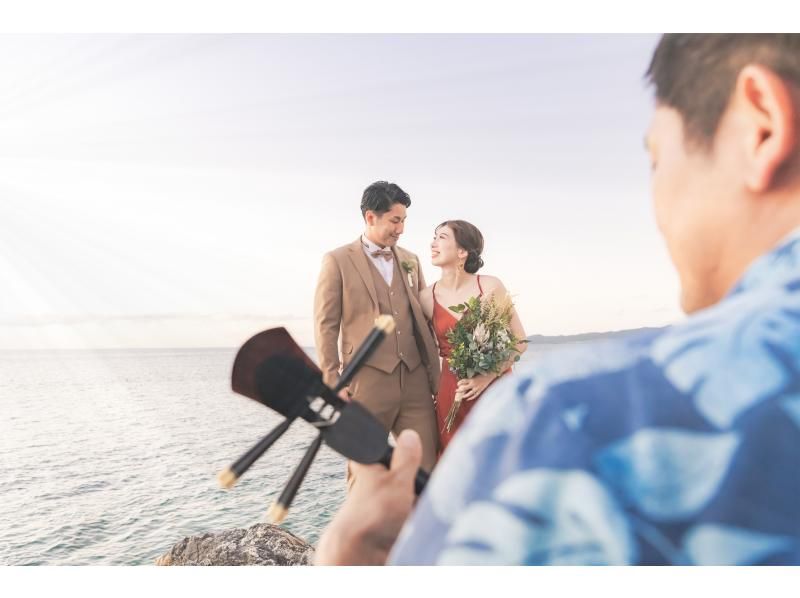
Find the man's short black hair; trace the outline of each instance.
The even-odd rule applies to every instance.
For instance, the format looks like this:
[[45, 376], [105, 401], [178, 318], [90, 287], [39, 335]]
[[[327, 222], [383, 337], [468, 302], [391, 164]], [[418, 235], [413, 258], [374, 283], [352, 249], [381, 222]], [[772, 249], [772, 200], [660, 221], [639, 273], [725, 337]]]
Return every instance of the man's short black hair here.
[[396, 184], [383, 181], [377, 181], [368, 186], [363, 193], [361, 203], [361, 208], [362, 216], [366, 216], [366, 211], [369, 210], [381, 215], [391, 210], [394, 204], [399, 203], [408, 208], [411, 204], [410, 196]]
[[646, 77], [654, 87], [657, 101], [676, 110], [683, 119], [687, 139], [707, 148], [711, 145], [719, 123], [733, 92], [739, 72], [749, 64], [758, 64], [771, 70], [788, 82], [800, 86], [800, 34], [783, 33], [779, 34], [667, 34], [662, 37], [653, 55]]

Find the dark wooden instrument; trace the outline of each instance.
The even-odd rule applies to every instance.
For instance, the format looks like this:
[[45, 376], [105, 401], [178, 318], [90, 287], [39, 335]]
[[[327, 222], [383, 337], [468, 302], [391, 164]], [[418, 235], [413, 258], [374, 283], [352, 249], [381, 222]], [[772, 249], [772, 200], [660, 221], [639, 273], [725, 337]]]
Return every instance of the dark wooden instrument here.
[[[279, 439], [295, 419], [303, 419], [320, 430], [275, 504], [270, 507], [268, 518], [274, 523], [279, 523], [285, 517], [294, 498], [323, 441], [330, 447], [347, 458], [364, 464], [379, 463], [389, 466], [393, 450], [387, 441], [388, 433], [371, 413], [357, 403], [342, 400], [338, 395], [379, 344], [394, 328], [394, 320], [389, 316], [380, 316], [375, 327], [356, 352], [333, 390], [323, 383], [320, 370], [283, 328], [270, 329], [255, 335], [241, 347], [234, 362], [232, 377], [233, 390], [266, 406], [283, 415], [286, 419], [219, 476], [220, 483], [227, 488], [232, 487], [240, 476]], [[419, 469], [415, 481], [415, 493], [421, 493], [428, 478], [427, 472]]]

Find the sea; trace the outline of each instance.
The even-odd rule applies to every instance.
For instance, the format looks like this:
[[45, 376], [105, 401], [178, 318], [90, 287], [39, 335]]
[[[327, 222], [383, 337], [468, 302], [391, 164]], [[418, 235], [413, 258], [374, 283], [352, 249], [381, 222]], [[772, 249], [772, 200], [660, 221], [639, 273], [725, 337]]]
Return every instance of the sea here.
[[[316, 434], [314, 428], [300, 420], [229, 490], [221, 489], [215, 477], [282, 420], [265, 406], [231, 391], [230, 376], [236, 348], [224, 349], [142, 349], [86, 351], [0, 351], [0, 565], [149, 565], [184, 537], [263, 523], [268, 507], [275, 500]], [[323, 444], [282, 526], [313, 545], [345, 497], [345, 460]], [[527, 360], [554, 346], [529, 347]]]

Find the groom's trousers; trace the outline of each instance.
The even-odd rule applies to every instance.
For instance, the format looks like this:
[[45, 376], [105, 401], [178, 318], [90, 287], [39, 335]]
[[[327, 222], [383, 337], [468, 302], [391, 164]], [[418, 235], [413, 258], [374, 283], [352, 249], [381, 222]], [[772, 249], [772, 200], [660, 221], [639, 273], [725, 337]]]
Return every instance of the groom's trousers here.
[[387, 431], [396, 437], [403, 429], [412, 429], [418, 433], [422, 442], [423, 454], [421, 467], [430, 472], [435, 464], [438, 450], [438, 433], [436, 425], [436, 419], [426, 367], [422, 363], [411, 372], [404, 363], [400, 362], [393, 372], [389, 374], [365, 365], [353, 379], [349, 387], [353, 399], [364, 405], [380, 422]]

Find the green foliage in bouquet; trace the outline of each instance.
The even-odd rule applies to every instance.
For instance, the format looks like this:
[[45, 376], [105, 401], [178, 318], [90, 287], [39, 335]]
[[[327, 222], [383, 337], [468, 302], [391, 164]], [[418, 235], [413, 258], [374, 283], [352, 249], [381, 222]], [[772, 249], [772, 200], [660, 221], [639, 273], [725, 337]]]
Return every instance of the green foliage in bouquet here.
[[500, 374], [514, 355], [514, 363], [520, 359], [517, 345], [524, 339], [518, 339], [512, 334], [510, 326], [513, 304], [508, 296], [499, 302], [493, 297], [482, 300], [477, 297], [470, 298], [466, 302], [449, 308], [452, 312], [463, 314], [460, 320], [446, 335], [452, 349], [448, 362], [451, 370], [461, 380], [488, 373]]
[[[513, 304], [509, 296], [499, 301], [492, 296], [482, 300], [477, 297], [470, 298], [466, 302], [449, 308], [452, 312], [462, 314], [461, 320], [446, 334], [452, 349], [448, 362], [451, 371], [460, 379], [465, 379], [480, 375], [491, 373], [499, 375], [512, 363], [520, 359], [517, 345], [525, 340], [516, 338], [511, 331], [510, 324], [513, 312]], [[454, 423], [455, 417], [464, 399], [458, 392], [445, 421], [445, 428], [449, 433]]]

